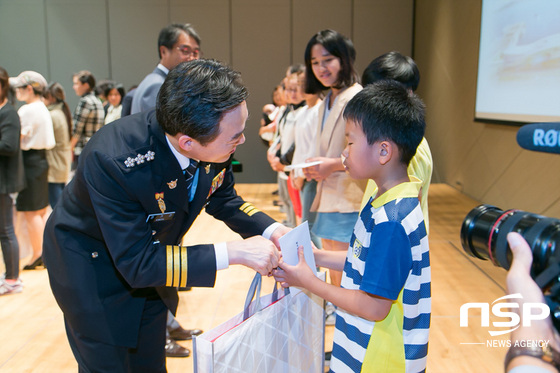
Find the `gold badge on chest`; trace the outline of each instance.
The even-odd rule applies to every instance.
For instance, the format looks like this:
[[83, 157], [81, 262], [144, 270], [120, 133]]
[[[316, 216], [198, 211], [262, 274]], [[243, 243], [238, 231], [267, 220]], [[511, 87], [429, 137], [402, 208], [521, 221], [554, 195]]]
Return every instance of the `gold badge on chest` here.
[[177, 186], [178, 179], [174, 179], [176, 180], [173, 180], [169, 182], [167, 182], [167, 184], [170, 190], [171, 189], [175, 189]]

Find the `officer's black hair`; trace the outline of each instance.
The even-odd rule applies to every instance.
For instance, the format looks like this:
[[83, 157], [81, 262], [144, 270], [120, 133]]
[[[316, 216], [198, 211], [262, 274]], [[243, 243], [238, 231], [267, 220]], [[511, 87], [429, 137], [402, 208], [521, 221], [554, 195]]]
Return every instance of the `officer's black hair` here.
[[200, 59], [182, 63], [170, 71], [159, 91], [156, 106], [156, 116], [159, 123], [165, 132], [173, 136], [180, 132], [196, 140], [204, 146], [215, 139], [220, 133], [219, 124], [225, 113], [229, 112], [246, 100], [248, 92], [241, 80], [241, 74], [215, 60]]

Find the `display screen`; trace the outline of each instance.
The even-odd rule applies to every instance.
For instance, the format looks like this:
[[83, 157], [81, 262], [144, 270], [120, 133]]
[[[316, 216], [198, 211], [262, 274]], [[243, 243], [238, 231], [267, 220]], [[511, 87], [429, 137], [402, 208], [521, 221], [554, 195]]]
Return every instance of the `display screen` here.
[[530, 122], [545, 122], [560, 121], [560, 0], [483, 0], [477, 83], [475, 118], [525, 123]]

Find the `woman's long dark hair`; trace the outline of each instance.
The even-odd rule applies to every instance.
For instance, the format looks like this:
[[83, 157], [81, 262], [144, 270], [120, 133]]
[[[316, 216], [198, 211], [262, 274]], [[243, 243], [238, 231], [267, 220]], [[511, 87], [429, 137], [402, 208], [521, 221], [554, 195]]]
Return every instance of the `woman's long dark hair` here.
[[354, 67], [356, 52], [351, 40], [335, 30], [327, 29], [319, 32], [313, 36], [307, 44], [304, 56], [306, 70], [310, 73], [306, 74], [305, 93], [317, 93], [318, 91], [327, 89], [315, 76], [312, 69], [311, 60], [311, 51], [314, 45], [320, 44], [332, 55], [336, 57], [340, 60], [341, 67], [337, 81], [333, 87], [338, 88], [348, 87], [359, 81], [359, 77]]
[[56, 100], [56, 103], [62, 103], [62, 111], [65, 117], [67, 122], [69, 138], [73, 137], [72, 136], [72, 116], [68, 105], [65, 99], [65, 92], [63, 86], [56, 82], [52, 82], [47, 88], [44, 94], [44, 97], [51, 96]]

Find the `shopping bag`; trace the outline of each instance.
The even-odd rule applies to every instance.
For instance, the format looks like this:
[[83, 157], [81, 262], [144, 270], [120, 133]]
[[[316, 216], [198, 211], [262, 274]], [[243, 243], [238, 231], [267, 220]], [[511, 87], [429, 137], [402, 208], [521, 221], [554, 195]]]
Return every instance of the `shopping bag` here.
[[193, 343], [195, 373], [235, 373], [263, 373], [322, 373], [324, 369], [324, 314], [323, 299], [307, 291], [294, 288], [278, 290], [276, 283], [273, 293], [260, 297], [261, 277], [257, 272], [249, 289], [245, 304], [244, 311], [222, 324], [194, 338]]

